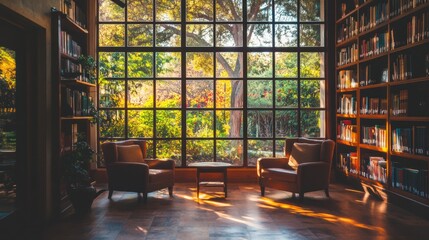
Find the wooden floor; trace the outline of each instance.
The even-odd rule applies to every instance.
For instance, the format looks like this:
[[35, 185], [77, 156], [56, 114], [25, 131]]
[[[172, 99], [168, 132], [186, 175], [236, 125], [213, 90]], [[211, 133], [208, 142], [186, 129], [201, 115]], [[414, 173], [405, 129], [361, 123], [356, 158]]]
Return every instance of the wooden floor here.
[[429, 234], [429, 221], [416, 216], [397, 206], [378, 200], [362, 192], [349, 189], [342, 185], [331, 185], [331, 199], [327, 199], [322, 191], [307, 194], [303, 203], [291, 198], [291, 193], [268, 189], [265, 197], [260, 197], [257, 184], [229, 184], [228, 198], [224, 200], [222, 189], [209, 188], [201, 189], [200, 200], [196, 199], [194, 184], [176, 184], [173, 198], [169, 198], [167, 190], [151, 193], [146, 204], [137, 201], [136, 193], [115, 192], [111, 201], [107, 200], [107, 192], [100, 195], [94, 203], [90, 214], [83, 217], [71, 216], [53, 225], [45, 234], [45, 239], [155, 239], [159, 240], [166, 239], [270, 239], [400, 239], [425, 239]]

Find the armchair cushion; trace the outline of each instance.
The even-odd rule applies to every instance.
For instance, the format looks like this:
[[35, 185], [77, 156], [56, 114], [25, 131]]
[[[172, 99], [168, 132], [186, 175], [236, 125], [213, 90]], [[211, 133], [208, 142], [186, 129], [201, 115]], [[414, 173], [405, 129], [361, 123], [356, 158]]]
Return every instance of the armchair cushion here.
[[295, 142], [292, 147], [292, 150], [290, 155], [289, 162], [288, 161], [289, 166], [296, 170], [298, 169], [298, 165], [303, 163], [320, 161], [320, 144], [301, 143]]
[[117, 147], [117, 151], [118, 157], [117, 155], [118, 162], [143, 162], [143, 154], [141, 150], [140, 146], [136, 145], [118, 145]]
[[282, 168], [268, 168], [262, 170], [262, 176], [269, 179], [274, 180], [288, 182], [296, 182], [297, 180], [297, 173], [295, 170], [291, 170]]

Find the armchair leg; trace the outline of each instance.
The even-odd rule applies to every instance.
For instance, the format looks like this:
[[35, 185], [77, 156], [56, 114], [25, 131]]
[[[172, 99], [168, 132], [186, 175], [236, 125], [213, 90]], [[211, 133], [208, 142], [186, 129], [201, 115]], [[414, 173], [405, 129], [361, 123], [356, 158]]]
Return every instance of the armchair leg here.
[[172, 197], [173, 197], [173, 186], [169, 186], [171, 187], [168, 187], [169, 196]]
[[296, 194], [294, 193], [292, 193], [292, 199], [295, 199], [296, 198]]
[[302, 202], [304, 198], [304, 194], [305, 193], [301, 192], [299, 194], [299, 201], [301, 201]]
[[326, 188], [325, 190], [325, 194], [327, 198], [330, 198], [329, 192], [329, 188]]
[[143, 194], [143, 199], [144, 203], [147, 203], [147, 198], [148, 194], [149, 193], [145, 192]]
[[111, 199], [112, 198], [113, 190], [110, 190], [109, 188], [108, 199]]
[[265, 187], [263, 183], [261, 178], [259, 178], [259, 182], [261, 194], [262, 197], [266, 196], [265, 195]]

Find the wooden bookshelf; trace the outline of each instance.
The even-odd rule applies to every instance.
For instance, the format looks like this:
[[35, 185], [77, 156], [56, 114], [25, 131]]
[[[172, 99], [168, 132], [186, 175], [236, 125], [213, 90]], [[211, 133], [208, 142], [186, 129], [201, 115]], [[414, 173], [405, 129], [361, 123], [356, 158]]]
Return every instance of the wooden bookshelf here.
[[77, 135], [82, 134], [89, 143], [95, 136], [91, 131], [91, 121], [93, 118], [90, 113], [90, 109], [92, 108], [91, 99], [95, 100], [96, 84], [88, 82], [87, 78], [83, 73], [82, 67], [79, 61], [79, 56], [87, 56], [95, 54], [89, 52], [89, 33], [87, 27], [89, 12], [91, 1], [85, 0], [71, 0], [73, 9], [69, 9], [65, 3], [61, 0], [61, 9], [51, 11], [52, 33], [51, 31], [52, 43], [52, 52], [53, 106], [55, 115], [55, 119], [53, 129], [53, 139], [56, 139], [53, 154], [55, 160], [53, 169], [57, 169], [53, 174], [54, 179], [53, 184], [54, 202], [56, 215], [63, 216], [69, 212], [70, 205], [64, 183], [61, 176], [61, 156], [65, 151], [69, 151], [77, 140]]
[[[429, 89], [429, 58], [425, 54], [429, 54], [429, 26], [424, 30], [421, 23], [413, 25], [412, 21], [420, 21], [424, 13], [429, 13], [429, 0], [416, 1], [417, 6], [412, 7], [398, 15], [391, 17], [396, 3], [405, 2], [396, 0], [364, 1], [357, 7], [350, 7], [353, 1], [341, 0], [336, 0], [336, 24], [335, 28], [336, 50], [336, 87], [340, 81], [339, 71], [348, 70], [355, 71], [356, 78], [359, 83], [369, 81], [365, 79], [368, 74], [373, 83], [355, 88], [336, 89], [336, 109], [338, 109], [345, 94], [351, 95], [357, 99], [357, 114], [336, 114], [336, 125], [345, 119], [356, 126], [358, 143], [351, 143], [338, 138], [336, 151], [337, 163], [340, 159], [340, 154], [356, 153], [361, 168], [369, 162], [367, 158], [372, 156], [382, 158], [386, 161], [386, 183], [364, 177], [360, 174], [355, 174], [345, 171], [341, 165], [336, 168], [339, 173], [368, 185], [375, 186], [388, 193], [416, 202], [429, 208], [429, 186], [418, 185], [426, 191], [427, 196], [423, 197], [393, 186], [392, 182], [397, 176], [393, 176], [393, 170], [406, 169], [414, 171], [423, 182], [428, 182], [429, 158], [429, 116], [425, 115], [429, 110], [429, 94], [424, 94], [424, 89]], [[367, 57], [360, 57], [364, 50], [362, 42], [374, 36], [380, 36], [388, 32], [387, 50]], [[363, 128], [373, 126], [378, 126], [388, 132], [385, 140], [386, 148], [362, 143], [364, 135]], [[403, 128], [409, 129], [409, 136], [412, 146], [410, 152], [419, 151], [419, 154], [398, 152], [393, 151], [393, 148], [397, 149], [398, 140], [397, 136]], [[340, 50], [351, 46], [357, 43], [359, 57], [357, 61], [338, 66]], [[387, 112], [367, 114], [367, 110], [361, 112], [366, 105], [362, 106], [363, 101], [378, 97], [380, 102], [387, 103]], [[370, 8], [378, 8], [378, 13], [372, 17], [381, 20], [368, 25], [361, 32], [361, 16]], [[355, 30], [355, 25], [346, 26], [353, 23], [357, 21], [359, 31], [357, 35], [350, 36], [350, 31]], [[411, 37], [411, 30], [416, 25], [416, 31], [423, 30], [419, 37]], [[346, 5], [349, 10], [343, 17], [341, 13], [342, 4]], [[381, 79], [386, 68], [388, 82]], [[398, 103], [405, 113], [394, 112], [397, 108]], [[405, 75], [393, 75], [399, 71], [405, 71]], [[380, 42], [380, 48], [386, 46], [385, 42]], [[401, 66], [397, 65], [399, 60], [404, 61]], [[383, 18], [379, 13], [387, 14]], [[394, 39], [396, 47], [392, 49]], [[370, 66], [371, 70], [367, 70], [366, 66]], [[399, 58], [405, 55], [404, 60]], [[411, 63], [407, 66], [409, 58]], [[343, 33], [348, 31], [349, 35]]]

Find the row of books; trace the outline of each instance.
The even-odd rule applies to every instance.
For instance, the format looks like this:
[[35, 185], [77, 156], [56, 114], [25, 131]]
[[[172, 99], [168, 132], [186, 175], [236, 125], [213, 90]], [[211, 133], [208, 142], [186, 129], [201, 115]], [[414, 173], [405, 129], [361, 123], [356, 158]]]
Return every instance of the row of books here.
[[395, 116], [406, 116], [408, 111], [408, 90], [406, 89], [404, 89], [392, 94], [392, 115]]
[[351, 94], [343, 94], [339, 102], [337, 113], [342, 114], [357, 114], [357, 104], [356, 97]]
[[360, 16], [359, 23], [359, 28], [360, 32], [363, 32], [370, 29], [387, 20], [388, 19], [387, 8], [387, 2], [385, 1], [383, 2], [379, 1], [378, 3], [366, 9], [365, 10]]
[[357, 143], [357, 126], [352, 124], [351, 120], [343, 120], [341, 121], [340, 121], [337, 127], [337, 139], [343, 140], [346, 141], [353, 143]]
[[366, 157], [362, 158], [361, 165], [361, 170], [360, 172], [361, 176], [377, 181], [383, 183], [387, 183], [387, 164], [386, 160], [382, 157], [374, 156], [368, 156], [370, 157]]
[[69, 59], [63, 58], [61, 60], [61, 76], [66, 79], [79, 79], [82, 71], [81, 65], [74, 62]]
[[377, 114], [387, 114], [388, 109], [387, 108], [387, 99], [383, 98], [375, 98], [366, 96], [361, 98], [361, 108], [360, 113], [363, 114], [370, 114], [368, 115]]
[[398, 152], [409, 153], [419, 155], [424, 155], [429, 156], [429, 132], [427, 126], [411, 126], [413, 127], [401, 128], [392, 128], [392, 152]]
[[358, 51], [358, 45], [355, 43], [351, 45], [340, 49], [340, 50], [338, 53], [338, 66], [344, 65], [350, 63], [355, 62], [357, 61], [359, 56]]
[[419, 15], [415, 16], [412, 17], [407, 23], [407, 44], [411, 44], [415, 42], [421, 41], [421, 40], [429, 38], [429, 12], [424, 12]]
[[82, 54], [82, 48], [77, 42], [73, 40], [72, 36], [65, 31], [61, 31], [61, 53], [65, 54], [69, 56], [77, 58], [78, 57]]
[[62, 0], [61, 9], [59, 10], [65, 14], [72, 20], [85, 29], [87, 25], [87, 17], [85, 12], [83, 8], [78, 4], [77, 5], [75, 0]]
[[428, 170], [419, 168], [408, 168], [398, 162], [392, 162], [392, 166], [391, 183], [393, 187], [398, 188], [404, 191], [410, 192], [421, 197], [429, 198], [428, 187]]
[[89, 96], [87, 92], [80, 91], [78, 90], [74, 90], [66, 87], [63, 93], [64, 94], [63, 101], [63, 106], [64, 104], [62, 115], [65, 116], [89, 116], [91, 113], [91, 109], [93, 105], [93, 101], [91, 96]]
[[399, 81], [409, 79], [413, 77], [413, 71], [412, 66], [413, 68], [412, 61], [412, 56], [407, 54], [400, 54], [396, 56], [396, 57], [392, 59], [392, 63], [393, 69], [391, 76], [392, 76], [392, 81]]
[[339, 162], [337, 163], [337, 167], [347, 173], [358, 174], [359, 174], [359, 163], [358, 159], [357, 154], [356, 152], [351, 152], [349, 153], [340, 153], [339, 156]]
[[340, 70], [338, 74], [338, 89], [342, 89], [353, 88], [358, 87], [358, 83], [356, 79], [356, 72], [353, 70]]
[[347, 18], [346, 18], [344, 22], [338, 25], [337, 34], [337, 43], [343, 42], [344, 41], [354, 36], [358, 35], [358, 22], [356, 17], [355, 16], [351, 16]]
[[379, 83], [383, 83], [388, 82], [388, 71], [387, 67], [385, 68], [381, 68], [376, 64], [368, 64], [361, 68], [360, 81], [359, 80], [360, 86], [365, 86], [374, 84]]
[[61, 136], [60, 143], [62, 151], [65, 152], [73, 150], [73, 146], [78, 142], [79, 131], [79, 127], [78, 124], [74, 123], [68, 126], [66, 130], [61, 133]]
[[429, 2], [429, 0], [389, 0], [390, 2], [390, 17], [393, 17], [399, 15], [408, 11], [416, 7]]
[[373, 125], [375, 126], [362, 126], [361, 136], [362, 138], [362, 143], [364, 144], [373, 145], [378, 147], [385, 148], [387, 147], [387, 133], [386, 128], [378, 125]]
[[386, 31], [381, 33], [375, 33], [372, 37], [362, 40], [360, 46], [360, 58], [362, 58], [380, 54], [389, 50], [389, 35]]

